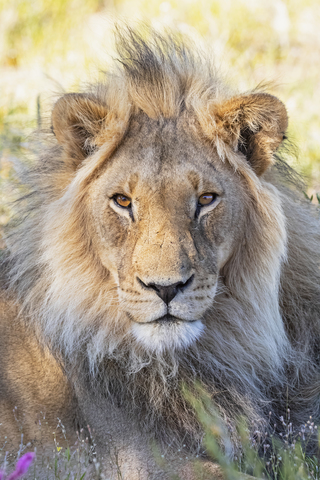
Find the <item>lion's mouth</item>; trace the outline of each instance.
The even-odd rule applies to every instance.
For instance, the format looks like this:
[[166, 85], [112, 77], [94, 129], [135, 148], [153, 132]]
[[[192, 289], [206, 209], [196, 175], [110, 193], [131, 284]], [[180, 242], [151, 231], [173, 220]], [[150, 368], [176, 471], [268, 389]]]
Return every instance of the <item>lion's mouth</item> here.
[[183, 320], [170, 314], [166, 314], [151, 322], [149, 323], [163, 324], [180, 322], [183, 321]]
[[149, 324], [156, 325], [169, 325], [177, 323], [185, 322], [190, 323], [194, 322], [196, 320], [186, 320], [172, 315], [168, 313], [154, 320], [146, 322], [136, 320], [129, 312], [126, 312], [126, 313], [130, 320], [136, 323], [143, 325], [151, 325]]

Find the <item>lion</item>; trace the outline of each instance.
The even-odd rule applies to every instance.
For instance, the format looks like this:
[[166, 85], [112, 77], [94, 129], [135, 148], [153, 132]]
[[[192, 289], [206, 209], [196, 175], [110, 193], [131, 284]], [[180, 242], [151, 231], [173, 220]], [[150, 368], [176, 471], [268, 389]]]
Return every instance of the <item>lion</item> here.
[[[23, 416], [24, 441], [37, 444], [39, 434], [35, 418], [43, 411], [51, 431], [60, 419], [71, 440], [79, 429], [88, 425], [95, 431], [96, 450], [107, 457], [105, 472], [111, 477], [106, 445], [111, 437], [125, 479], [165, 479], [174, 472], [187, 480], [187, 457], [204, 456], [203, 428], [181, 388], [193, 391], [196, 383], [208, 392], [231, 431], [241, 415], [251, 422], [275, 421], [290, 407], [292, 423], [298, 426], [311, 415], [316, 422], [319, 418], [320, 254], [320, 233], [317, 209], [303, 197], [301, 180], [283, 159], [287, 142], [288, 115], [282, 101], [260, 89], [242, 94], [232, 91], [220, 80], [210, 60], [193, 45], [173, 34], [143, 33], [128, 27], [118, 33], [118, 63], [102, 82], [81, 93], [64, 93], [53, 106], [50, 130], [43, 133], [38, 159], [23, 175], [23, 184], [28, 193], [20, 199], [18, 212], [7, 237], [1, 276], [0, 395], [2, 429], [13, 446], [19, 444], [21, 433], [11, 416], [14, 409]], [[155, 440], [168, 460], [166, 469], [155, 462], [152, 445]]]

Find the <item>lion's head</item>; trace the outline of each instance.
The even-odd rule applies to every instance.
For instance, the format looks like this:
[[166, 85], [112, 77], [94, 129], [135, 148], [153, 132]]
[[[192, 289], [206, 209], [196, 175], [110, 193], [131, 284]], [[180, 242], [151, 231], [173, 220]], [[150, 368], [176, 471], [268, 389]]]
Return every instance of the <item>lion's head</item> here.
[[27, 207], [31, 213], [18, 230], [18, 241], [12, 245], [14, 267], [10, 276], [31, 316], [40, 326], [40, 334], [51, 347], [73, 362], [80, 356], [89, 358], [92, 371], [106, 358], [119, 360], [128, 354], [127, 369], [136, 372], [154, 361], [172, 366], [171, 376], [183, 365], [202, 365], [215, 376], [255, 389], [266, 378], [277, 378], [281, 373], [288, 342], [279, 310], [278, 294], [281, 264], [286, 254], [286, 234], [281, 195], [268, 179], [267, 171], [274, 161], [274, 153], [282, 142], [287, 125], [285, 106], [276, 98], [263, 92], [235, 95], [222, 86], [209, 64], [176, 39], [157, 36], [149, 44], [131, 30], [122, 34], [119, 46], [121, 68], [107, 76], [105, 83], [94, 86], [86, 93], [65, 95], [56, 102], [52, 115], [51, 147], [46, 147], [28, 181], [33, 191]]

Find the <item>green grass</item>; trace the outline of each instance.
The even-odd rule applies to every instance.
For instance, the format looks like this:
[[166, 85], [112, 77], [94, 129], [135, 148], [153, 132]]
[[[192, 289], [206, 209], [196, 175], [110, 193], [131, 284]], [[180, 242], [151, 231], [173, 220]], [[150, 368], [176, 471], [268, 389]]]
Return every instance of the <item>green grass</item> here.
[[[184, 392], [191, 408], [195, 410], [205, 432], [204, 445], [210, 460], [219, 464], [225, 480], [244, 480], [247, 475], [261, 479], [274, 480], [320, 480], [320, 465], [318, 456], [306, 454], [309, 444], [318, 438], [318, 428], [310, 417], [304, 425], [294, 426], [290, 419], [290, 410], [286, 409], [285, 413], [277, 425], [263, 424], [256, 426], [246, 424], [245, 420], [240, 418], [231, 439], [231, 430], [220, 417], [210, 397], [200, 386], [196, 386], [196, 394], [192, 394], [188, 391]], [[29, 470], [27, 480], [36, 480], [39, 474], [39, 467], [47, 471], [47, 480], [107, 480], [103, 473], [102, 462], [106, 460], [113, 465], [114, 479], [121, 480], [123, 476], [118, 461], [116, 448], [106, 452], [104, 459], [96, 455], [94, 433], [90, 429], [77, 432], [77, 440], [71, 446], [67, 439], [67, 433], [62, 423], [57, 419], [57, 427], [54, 432], [49, 432], [44, 415], [39, 424], [40, 439], [35, 448], [24, 444], [23, 432], [18, 452], [12, 457], [6, 451], [6, 439], [0, 435], [0, 470], [6, 470], [9, 474], [14, 468], [14, 464], [25, 452], [35, 450], [38, 459]], [[203, 462], [195, 458], [192, 462], [197, 480], [208, 479], [208, 474]], [[166, 471], [165, 460], [154, 446], [155, 461]], [[48, 432], [52, 440], [50, 449], [43, 450], [41, 437], [48, 439]]]
[[[230, 434], [228, 429], [219, 416], [211, 398], [198, 386], [198, 395], [186, 394], [191, 404], [196, 411], [205, 432], [204, 444], [211, 458], [218, 462], [227, 480], [235, 480], [241, 478], [242, 474], [249, 475], [258, 478], [282, 480], [320, 480], [320, 467], [319, 458], [314, 455], [307, 455], [308, 446], [318, 438], [318, 426], [309, 418], [304, 425], [294, 426], [290, 420], [290, 410], [286, 408], [285, 415], [280, 420], [279, 425], [262, 424], [254, 428], [247, 425], [244, 419], [240, 419], [237, 427], [238, 449], [227, 455], [227, 453], [231, 446]], [[201, 464], [197, 463], [198, 475], [201, 479]]]
[[280, 97], [286, 103], [290, 119], [289, 134], [299, 146], [301, 152], [298, 167], [308, 177], [311, 191], [320, 191], [320, 115], [318, 105], [320, 90], [318, 66], [319, 62], [320, 38], [317, 31], [320, 20], [320, 3], [316, 0], [273, 0], [269, 3], [262, 0], [188, 0], [184, 2], [155, 0], [39, 0], [0, 0], [0, 20], [1, 24], [0, 47], [0, 89], [2, 93], [0, 100], [0, 133], [16, 137], [16, 126], [22, 124], [21, 135], [28, 134], [30, 124], [37, 118], [39, 97], [43, 112], [47, 112], [53, 99], [65, 89], [70, 90], [86, 82], [99, 78], [99, 70], [107, 68], [114, 53], [112, 27], [115, 20], [130, 19], [131, 23], [139, 19], [149, 21], [157, 27], [166, 26], [180, 30], [213, 51], [217, 63], [227, 82], [243, 91], [253, 88], [262, 81], [270, 82], [270, 91]]

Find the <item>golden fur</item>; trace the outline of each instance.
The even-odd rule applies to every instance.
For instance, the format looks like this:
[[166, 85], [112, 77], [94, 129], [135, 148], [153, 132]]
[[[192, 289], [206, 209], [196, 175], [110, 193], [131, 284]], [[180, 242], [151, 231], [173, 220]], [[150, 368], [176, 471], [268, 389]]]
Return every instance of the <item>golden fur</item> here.
[[[157, 472], [151, 456], [146, 455], [150, 438], [156, 438], [162, 446], [185, 444], [189, 452], [201, 451], [202, 430], [180, 390], [183, 382], [191, 389], [197, 380], [210, 392], [223, 417], [232, 425], [241, 413], [254, 422], [263, 420], [270, 411], [275, 420], [289, 404], [296, 426], [310, 415], [319, 418], [319, 254], [320, 248], [319, 225], [311, 205], [303, 201], [295, 175], [276, 152], [285, 138], [287, 115], [282, 101], [264, 92], [255, 91], [240, 95], [230, 91], [219, 81], [213, 67], [200, 53], [173, 36], [162, 37], [153, 33], [147, 42], [142, 35], [127, 28], [118, 35], [120, 66], [85, 93], [64, 95], [56, 102], [52, 114], [52, 129], [34, 167], [25, 173], [23, 180], [31, 192], [21, 200], [20, 220], [12, 227], [3, 277], [6, 300], [20, 306], [3, 321], [3, 330], [14, 318], [20, 336], [27, 329], [38, 350], [24, 369], [42, 355], [48, 357], [47, 377], [58, 379], [55, 369], [61, 371], [61, 379], [47, 389], [62, 392], [53, 406], [44, 394], [33, 399], [32, 392], [38, 385], [37, 374], [27, 386], [21, 375], [8, 381], [12, 366], [22, 362], [11, 355], [0, 378], [0, 400], [7, 412], [18, 401], [22, 411], [27, 405], [19, 400], [20, 387], [26, 390], [28, 419], [40, 408], [49, 409], [52, 418], [58, 412], [71, 430], [84, 421], [96, 429], [98, 447], [103, 451], [107, 431], [112, 433], [116, 446], [122, 451], [124, 472], [140, 468], [143, 479], [151, 467], [153, 478], [166, 478], [165, 473]], [[1, 348], [2, 360], [19, 344], [11, 335]], [[215, 193], [215, 202], [200, 208], [197, 199], [205, 193]], [[117, 193], [131, 198], [132, 209], [122, 207], [114, 200]], [[173, 456], [172, 468], [181, 469], [180, 461]], [[163, 295], [170, 291], [173, 296], [166, 306]]]

